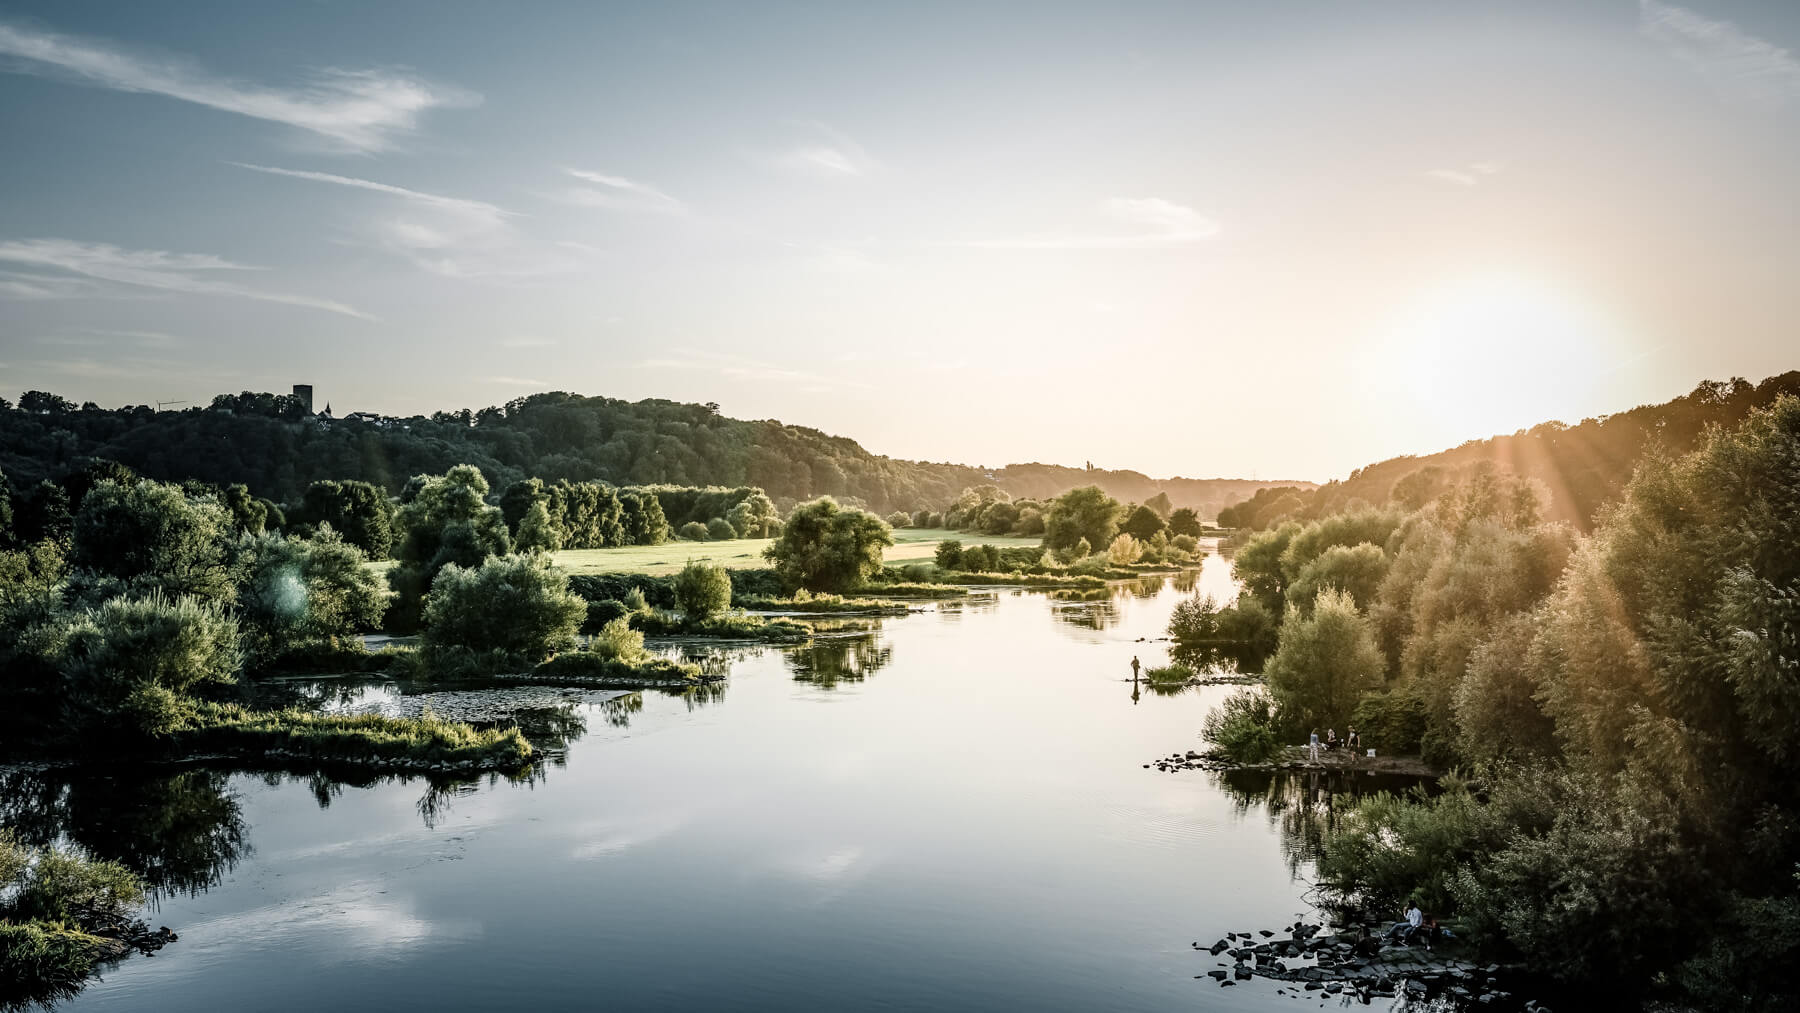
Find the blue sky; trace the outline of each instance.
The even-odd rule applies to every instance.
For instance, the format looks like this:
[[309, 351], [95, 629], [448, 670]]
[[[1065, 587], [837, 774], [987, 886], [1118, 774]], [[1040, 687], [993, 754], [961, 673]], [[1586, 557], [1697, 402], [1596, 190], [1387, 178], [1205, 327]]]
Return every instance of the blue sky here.
[[727, 414], [813, 425], [896, 456], [984, 463], [1087, 460], [1159, 474], [1330, 477], [1393, 453], [1422, 452], [1552, 417], [1573, 420], [1683, 393], [1698, 379], [1794, 369], [1800, 234], [1800, 4], [1421, 2], [1148, 4], [3, 4], [0, 12], [0, 392], [39, 388], [115, 406], [309, 382], [337, 409], [400, 413], [498, 403], [537, 390], [719, 402]]

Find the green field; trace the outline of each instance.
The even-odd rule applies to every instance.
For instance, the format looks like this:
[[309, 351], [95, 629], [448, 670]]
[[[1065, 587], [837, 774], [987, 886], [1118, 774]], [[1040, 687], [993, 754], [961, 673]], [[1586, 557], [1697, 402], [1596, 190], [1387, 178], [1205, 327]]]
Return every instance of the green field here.
[[[773, 539], [740, 539], [714, 542], [671, 541], [662, 545], [563, 550], [554, 554], [556, 563], [573, 574], [619, 572], [634, 572], [660, 576], [676, 574], [688, 560], [710, 560], [732, 569], [748, 569], [768, 566], [762, 554]], [[949, 539], [960, 540], [964, 545], [991, 544], [1000, 547], [1039, 546], [1041, 539], [1034, 537], [979, 536], [943, 529], [898, 529], [894, 531], [896, 544], [884, 551], [884, 561], [896, 565], [931, 560], [938, 542]], [[380, 573], [394, 564], [385, 559], [365, 564]]]
[[[571, 573], [636, 572], [654, 575], [668, 575], [677, 572], [689, 560], [710, 560], [731, 569], [759, 568], [768, 565], [761, 554], [773, 539], [739, 539], [719, 542], [676, 541], [654, 546], [632, 546], [615, 548], [563, 550], [555, 554], [556, 562]], [[886, 562], [897, 565], [931, 559], [939, 541], [956, 538], [966, 544], [991, 544], [1002, 547], [1037, 546], [1041, 540], [1035, 537], [999, 537], [977, 536], [940, 529], [896, 529], [894, 533], [896, 544], [884, 551]]]

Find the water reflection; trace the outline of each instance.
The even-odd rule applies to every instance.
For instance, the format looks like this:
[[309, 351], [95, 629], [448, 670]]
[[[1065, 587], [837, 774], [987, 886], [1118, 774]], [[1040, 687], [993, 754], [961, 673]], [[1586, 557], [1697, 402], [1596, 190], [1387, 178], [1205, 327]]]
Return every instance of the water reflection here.
[[841, 681], [859, 682], [888, 664], [892, 656], [892, 649], [879, 643], [877, 636], [871, 635], [856, 637], [816, 638], [807, 645], [789, 650], [783, 659], [795, 679], [828, 689], [833, 688]]
[[1171, 659], [1209, 677], [1229, 677], [1259, 674], [1266, 660], [1266, 654], [1253, 645], [1236, 643], [1207, 643], [1195, 645], [1178, 645], [1171, 648]]
[[228, 787], [228, 774], [209, 770], [193, 770], [150, 778], [113, 777], [79, 772], [47, 773], [11, 770], [0, 774], [0, 825], [14, 829], [24, 842], [40, 848], [56, 843], [74, 844], [100, 858], [117, 861], [141, 878], [154, 901], [175, 894], [196, 895], [214, 886], [250, 851], [239, 798]]
[[1281, 830], [1283, 855], [1291, 872], [1297, 875], [1302, 865], [1316, 862], [1327, 834], [1336, 829], [1342, 817], [1364, 797], [1380, 791], [1402, 793], [1418, 785], [1430, 785], [1426, 779], [1390, 774], [1341, 770], [1329, 771], [1263, 771], [1238, 769], [1210, 772], [1211, 779], [1232, 801], [1239, 817], [1261, 809], [1270, 823]]

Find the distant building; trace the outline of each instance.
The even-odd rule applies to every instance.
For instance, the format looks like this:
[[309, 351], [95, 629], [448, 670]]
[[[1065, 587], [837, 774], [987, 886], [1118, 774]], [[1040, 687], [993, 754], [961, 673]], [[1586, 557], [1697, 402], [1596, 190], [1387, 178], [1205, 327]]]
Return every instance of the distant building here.
[[314, 393], [312, 384], [295, 384], [292, 389], [293, 397], [301, 402], [307, 415], [313, 414], [313, 401]]

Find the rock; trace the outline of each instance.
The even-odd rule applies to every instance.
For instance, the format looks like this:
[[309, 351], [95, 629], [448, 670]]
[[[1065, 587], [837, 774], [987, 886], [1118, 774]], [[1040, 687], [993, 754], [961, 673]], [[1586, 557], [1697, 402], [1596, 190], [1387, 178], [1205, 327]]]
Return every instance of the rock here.
[[1223, 980], [1228, 976], [1229, 972], [1222, 970], [1214, 970], [1207, 972], [1207, 975], [1217, 980]]
[[1240, 964], [1233, 969], [1233, 975], [1236, 980], [1248, 980], [1253, 977], [1253, 973], [1250, 968]]
[[1226, 940], [1222, 939], [1213, 944], [1209, 951], [1212, 955], [1216, 956], [1229, 948], [1229, 944]]

